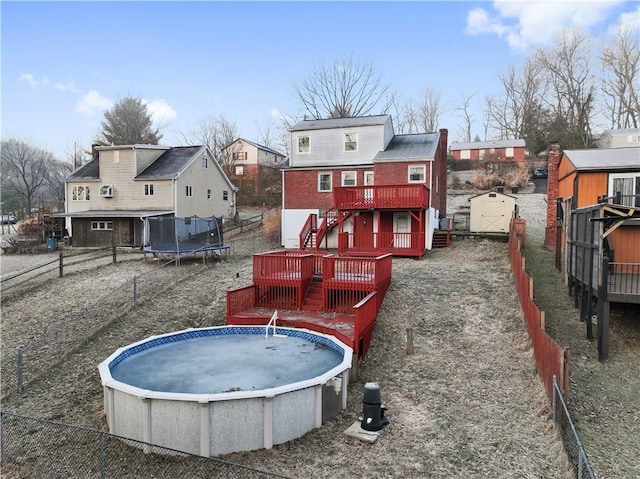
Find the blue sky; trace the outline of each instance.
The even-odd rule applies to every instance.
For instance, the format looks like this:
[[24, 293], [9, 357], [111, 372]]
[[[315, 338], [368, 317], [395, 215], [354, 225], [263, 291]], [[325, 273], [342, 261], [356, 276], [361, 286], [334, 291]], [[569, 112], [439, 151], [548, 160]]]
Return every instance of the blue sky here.
[[637, 1], [541, 1], [496, 1], [258, 2], [171, 2], [167, 1], [119, 2], [1, 2], [2, 78], [2, 138], [17, 137], [68, 159], [75, 146], [88, 148], [99, 130], [106, 110], [125, 95], [143, 98], [161, 128], [162, 144], [182, 145], [182, 134], [196, 130], [199, 123], [221, 114], [237, 125], [240, 136], [258, 141], [258, 128], [282, 114], [300, 113], [292, 85], [308, 77], [319, 64], [352, 57], [359, 62], [371, 64], [402, 98], [418, 97], [426, 86], [440, 93], [445, 110], [439, 126], [450, 130], [450, 141], [455, 141], [461, 122], [453, 112], [463, 95], [473, 95], [474, 123], [473, 133], [482, 136], [481, 111], [484, 96], [499, 93], [497, 78], [510, 64], [519, 65], [533, 48], [549, 46], [554, 33], [567, 26], [581, 25], [599, 42], [621, 21], [640, 17]]

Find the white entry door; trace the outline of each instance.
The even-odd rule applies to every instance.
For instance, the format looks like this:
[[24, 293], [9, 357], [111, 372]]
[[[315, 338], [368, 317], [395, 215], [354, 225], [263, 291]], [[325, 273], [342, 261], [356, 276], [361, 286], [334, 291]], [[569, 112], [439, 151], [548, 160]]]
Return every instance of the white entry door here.
[[399, 248], [409, 248], [411, 244], [410, 234], [411, 230], [411, 225], [410, 214], [402, 212], [400, 213], [394, 213], [393, 221], [394, 241], [394, 247]]

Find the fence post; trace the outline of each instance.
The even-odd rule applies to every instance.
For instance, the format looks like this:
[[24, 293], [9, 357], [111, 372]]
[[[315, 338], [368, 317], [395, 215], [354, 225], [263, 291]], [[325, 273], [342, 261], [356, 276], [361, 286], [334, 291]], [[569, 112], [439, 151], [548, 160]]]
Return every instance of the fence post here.
[[407, 333], [407, 337], [406, 354], [409, 355], [415, 354], [414, 353], [413, 332], [413, 328], [407, 328], [406, 333]]
[[133, 279], [133, 294], [134, 308], [137, 304], [137, 280], [138, 276], [136, 274]]
[[63, 276], [63, 252], [59, 252], [59, 277], [62, 278]]
[[106, 458], [105, 443], [104, 438], [105, 434], [101, 432], [100, 434], [99, 447], [99, 461], [101, 476], [103, 479], [107, 477], [106, 464]]
[[557, 424], [558, 420], [557, 415], [557, 393], [556, 389], [557, 389], [556, 375], [554, 374], [552, 377], [552, 391], [553, 389], [552, 398], [552, 415], [554, 424]]
[[23, 357], [22, 350], [20, 347], [17, 352], [17, 390], [19, 394], [21, 394], [23, 390]]
[[117, 262], [116, 250], [116, 246], [114, 244], [112, 247], [112, 253], [113, 261], [112, 259], [113, 264], [116, 264]]

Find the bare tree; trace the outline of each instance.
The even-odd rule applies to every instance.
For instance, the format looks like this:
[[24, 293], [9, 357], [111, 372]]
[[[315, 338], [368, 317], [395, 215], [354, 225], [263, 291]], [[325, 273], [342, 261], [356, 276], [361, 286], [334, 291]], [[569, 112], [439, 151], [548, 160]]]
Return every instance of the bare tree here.
[[471, 131], [472, 127], [473, 115], [470, 111], [470, 105], [471, 101], [475, 94], [470, 94], [462, 93], [462, 105], [455, 108], [454, 111], [456, 115], [463, 121], [463, 127], [459, 128], [458, 135], [462, 142], [471, 142]]
[[601, 57], [603, 91], [605, 95], [605, 103], [607, 107], [605, 114], [610, 123], [611, 128], [637, 128], [640, 123], [640, 105], [638, 88], [640, 83], [640, 59], [639, 36], [636, 28], [626, 24], [619, 30], [614, 44], [604, 47]]
[[41, 149], [21, 140], [11, 138], [7, 140], [3, 140], [1, 144], [1, 159], [0, 168], [2, 172], [2, 189], [22, 197], [27, 212], [31, 211], [37, 194], [43, 191], [44, 186], [50, 178], [50, 170], [56, 161], [54, 156], [51, 152]]
[[157, 127], [154, 131], [152, 127], [152, 119], [146, 105], [141, 98], [125, 97], [104, 113], [105, 119], [102, 123], [102, 130], [97, 139], [98, 142], [108, 145], [121, 145], [146, 144], [157, 145], [162, 137]]
[[391, 86], [383, 82], [381, 76], [371, 63], [362, 63], [356, 62], [351, 55], [348, 59], [335, 61], [330, 66], [323, 63], [313, 71], [308, 79], [294, 85], [296, 97], [308, 115], [315, 119], [365, 116], [372, 113], [381, 113], [386, 111], [388, 105], [379, 106]]
[[595, 82], [590, 68], [591, 46], [588, 39], [581, 31], [574, 29], [566, 29], [557, 36], [554, 47], [547, 50], [538, 50], [535, 55], [535, 60], [537, 64], [544, 72], [550, 88], [547, 104], [553, 113], [557, 127], [564, 123], [566, 130], [560, 133], [560, 140], [564, 147], [589, 147], [592, 143], [591, 124], [596, 97], [595, 92]]
[[421, 132], [435, 132], [438, 128], [440, 116], [443, 113], [440, 93], [427, 86], [424, 90], [423, 95], [417, 105], [418, 111], [418, 122]]
[[217, 161], [226, 169], [231, 169], [235, 161], [232, 148], [228, 148], [238, 137], [238, 131], [235, 122], [228, 121], [222, 114], [216, 117], [200, 122], [196, 130], [185, 133], [180, 133], [185, 144], [192, 145], [202, 145], [207, 147], [212, 153]]

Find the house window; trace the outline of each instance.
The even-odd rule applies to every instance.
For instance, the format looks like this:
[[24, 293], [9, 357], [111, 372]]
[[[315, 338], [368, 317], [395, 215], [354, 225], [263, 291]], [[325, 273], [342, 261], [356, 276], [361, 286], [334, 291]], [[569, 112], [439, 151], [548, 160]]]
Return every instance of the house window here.
[[513, 158], [514, 156], [514, 149], [513, 147], [509, 147], [505, 149], [505, 154], [506, 158]]
[[212, 196], [212, 191], [211, 189], [207, 189], [207, 200], [210, 200]]
[[113, 152], [114, 164], [119, 164], [120, 162], [120, 151], [116, 150], [114, 151]]
[[152, 184], [144, 184], [144, 196], [153, 196], [154, 194], [154, 185]]
[[465, 150], [460, 150], [460, 159], [463, 160], [469, 160], [471, 157], [471, 150], [467, 149]]
[[223, 201], [228, 201], [228, 191], [224, 190], [223, 193]]
[[374, 172], [372, 171], [368, 171], [364, 172], [364, 185], [366, 186], [370, 186], [374, 185]]
[[192, 197], [193, 195], [192, 186], [190, 185], [186, 185], [185, 190], [185, 196], [188, 197]]
[[92, 221], [91, 224], [91, 229], [94, 230], [105, 231], [109, 230], [113, 230], [113, 222], [111, 221]]
[[234, 152], [232, 155], [232, 159], [235, 161], [242, 160], [246, 161], [247, 159], [247, 152]]
[[74, 186], [72, 189], [72, 201], [90, 201], [90, 186]]
[[332, 191], [332, 173], [318, 173], [318, 192], [328, 192]]
[[308, 136], [304, 136], [302, 137], [298, 137], [298, 153], [309, 153], [310, 151], [310, 140]]
[[408, 166], [408, 183], [424, 183], [426, 175], [426, 166], [423, 165], [419, 166]]
[[202, 168], [208, 168], [208, 160], [207, 156], [203, 156], [202, 161]]
[[245, 165], [236, 165], [234, 168], [234, 174], [237, 176], [243, 176], [247, 174], [247, 166]]
[[615, 175], [610, 175], [609, 182], [609, 196], [615, 197], [618, 192], [622, 195], [621, 202], [622, 205], [640, 207], [640, 196], [632, 196], [635, 195], [640, 195], [640, 175], [637, 173], [619, 173]]
[[354, 171], [344, 171], [346, 172], [342, 172], [342, 186], [356, 186], [357, 183], [356, 178], [356, 172]]
[[358, 137], [357, 133], [345, 133], [344, 136], [344, 151], [357, 151], [357, 141]]

